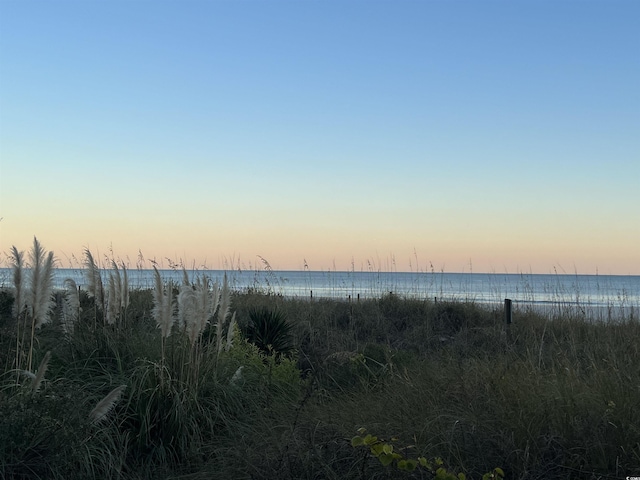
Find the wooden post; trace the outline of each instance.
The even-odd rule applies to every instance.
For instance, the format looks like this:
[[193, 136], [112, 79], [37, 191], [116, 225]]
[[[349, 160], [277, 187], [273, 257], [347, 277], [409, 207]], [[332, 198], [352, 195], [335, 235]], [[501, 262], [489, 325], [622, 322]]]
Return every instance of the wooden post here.
[[508, 344], [511, 340], [511, 333], [510, 328], [511, 330], [512, 316], [512, 299], [504, 299], [505, 325], [505, 338]]
[[357, 296], [357, 301], [359, 304], [360, 298], [360, 293], [358, 293]]
[[314, 291], [310, 290], [310, 298], [312, 301], [313, 297], [313, 292]]
[[510, 326], [512, 322], [512, 300], [510, 299], [505, 299], [504, 301], [505, 321], [506, 326]]

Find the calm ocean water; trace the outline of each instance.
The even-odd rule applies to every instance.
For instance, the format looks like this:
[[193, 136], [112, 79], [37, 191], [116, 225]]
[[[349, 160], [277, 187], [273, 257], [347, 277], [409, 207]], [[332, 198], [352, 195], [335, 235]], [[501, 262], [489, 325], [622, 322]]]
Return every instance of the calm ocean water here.
[[[238, 291], [258, 291], [270, 294], [302, 298], [315, 298], [352, 299], [378, 298], [389, 293], [408, 298], [470, 301], [486, 304], [500, 304], [507, 298], [512, 299], [517, 308], [571, 309], [578, 313], [587, 313], [602, 317], [638, 317], [640, 313], [640, 276], [582, 275], [549, 274], [451, 273], [427, 272], [413, 273], [391, 272], [374, 272], [234, 270], [226, 272], [231, 287]], [[153, 270], [128, 270], [129, 285], [133, 288], [153, 288]], [[55, 274], [55, 288], [61, 288], [65, 278], [73, 278], [79, 286], [86, 288], [86, 280], [81, 269], [56, 269]], [[203, 274], [215, 281], [222, 281], [225, 270], [187, 271], [191, 279]], [[181, 270], [161, 270], [162, 279], [181, 283], [183, 274]], [[3, 267], [0, 271], [0, 287], [11, 287], [11, 271]], [[104, 269], [105, 282], [109, 271]]]

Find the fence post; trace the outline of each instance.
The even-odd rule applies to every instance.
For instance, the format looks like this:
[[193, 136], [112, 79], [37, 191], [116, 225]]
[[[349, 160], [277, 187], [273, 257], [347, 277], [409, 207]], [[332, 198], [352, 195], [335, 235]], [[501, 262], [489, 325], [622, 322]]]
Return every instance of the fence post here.
[[505, 322], [507, 326], [511, 325], [512, 321], [512, 300], [510, 299], [505, 299], [504, 302]]
[[505, 324], [505, 328], [506, 338], [508, 342], [510, 339], [510, 331], [512, 320], [512, 299], [504, 299]]

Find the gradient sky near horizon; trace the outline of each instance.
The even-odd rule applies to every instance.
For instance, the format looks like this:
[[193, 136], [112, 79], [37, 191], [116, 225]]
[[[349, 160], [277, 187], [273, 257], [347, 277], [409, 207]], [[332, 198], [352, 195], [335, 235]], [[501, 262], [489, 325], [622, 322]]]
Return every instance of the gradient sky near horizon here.
[[35, 235], [65, 266], [85, 248], [135, 262], [139, 249], [146, 258], [215, 268], [260, 266], [264, 257], [274, 269], [355, 270], [379, 269], [497, 272], [640, 274], [640, 2], [635, 0], [435, 1], [279, 1], [150, 1], [0, 1], [0, 256], [6, 256], [12, 244], [27, 251]]

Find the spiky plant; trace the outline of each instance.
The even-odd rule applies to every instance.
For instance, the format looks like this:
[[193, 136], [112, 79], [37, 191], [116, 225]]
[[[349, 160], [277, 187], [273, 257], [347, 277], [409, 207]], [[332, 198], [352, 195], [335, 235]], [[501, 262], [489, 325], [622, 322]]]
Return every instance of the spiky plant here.
[[264, 307], [250, 310], [249, 315], [250, 321], [245, 331], [246, 336], [249, 341], [254, 344], [265, 354], [290, 355], [294, 349], [292, 331], [292, 326], [287, 322], [285, 313], [275, 309], [273, 310]]

